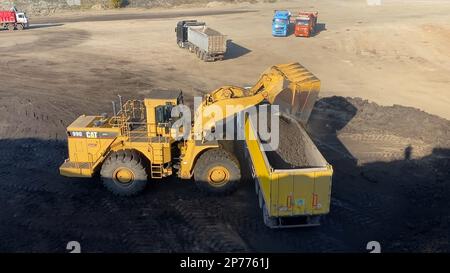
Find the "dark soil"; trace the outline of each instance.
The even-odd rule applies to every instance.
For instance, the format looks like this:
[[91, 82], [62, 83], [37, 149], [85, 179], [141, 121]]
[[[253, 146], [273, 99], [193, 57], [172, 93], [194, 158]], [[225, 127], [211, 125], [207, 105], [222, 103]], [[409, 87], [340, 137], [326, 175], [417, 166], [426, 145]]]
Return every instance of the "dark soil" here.
[[356, 114], [344, 128], [339, 133], [352, 133], [364, 131], [366, 133], [393, 134], [401, 137], [412, 138], [417, 138], [437, 146], [450, 147], [450, 122], [443, 118], [429, 114], [412, 107], [407, 107], [399, 105], [395, 105], [388, 107], [381, 107], [375, 103], [359, 98], [346, 98], [346, 100], [354, 106], [357, 110]]
[[[68, 154], [63, 129], [76, 113], [96, 108], [88, 102], [77, 101], [69, 97], [40, 96], [26, 91], [14, 94], [4, 88], [0, 102], [2, 120], [0, 132], [0, 207], [0, 252], [67, 252], [66, 246], [69, 241], [79, 241], [83, 252], [208, 252], [213, 251], [240, 252], [245, 251], [272, 252], [367, 252], [366, 243], [375, 240], [381, 242], [382, 252], [449, 252], [450, 194], [450, 152], [447, 135], [450, 127], [449, 122], [415, 109], [406, 108], [407, 114], [416, 120], [430, 121], [421, 126], [415, 125], [412, 136], [399, 129], [407, 117], [396, 119], [394, 114], [403, 107], [385, 107], [374, 104], [358, 104], [361, 100], [338, 97], [322, 98], [316, 104], [307, 128], [321, 152], [334, 169], [330, 214], [323, 218], [321, 227], [312, 228], [271, 230], [264, 226], [251, 179], [245, 180], [235, 194], [220, 198], [202, 195], [191, 181], [181, 181], [174, 178], [151, 182], [143, 194], [132, 198], [117, 198], [104, 189], [97, 179], [72, 179], [59, 176], [58, 168]], [[407, 157], [411, 139], [424, 139], [413, 143], [413, 155], [416, 150], [422, 152], [414, 157]], [[243, 165], [244, 176], [249, 177], [248, 166]], [[285, 142], [282, 147], [295, 148], [293, 143]], [[393, 150], [398, 149], [404, 157], [399, 158]], [[17, 97], [26, 93], [28, 98]], [[358, 121], [365, 116], [366, 122]], [[431, 146], [430, 150], [419, 148]]]

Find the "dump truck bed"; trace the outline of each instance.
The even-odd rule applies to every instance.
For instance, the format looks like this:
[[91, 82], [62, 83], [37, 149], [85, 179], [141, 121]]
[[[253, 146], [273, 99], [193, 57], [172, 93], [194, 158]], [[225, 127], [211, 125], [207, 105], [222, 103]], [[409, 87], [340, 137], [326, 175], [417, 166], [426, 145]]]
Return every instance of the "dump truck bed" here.
[[188, 26], [188, 41], [197, 46], [201, 49], [211, 54], [222, 54], [226, 52], [226, 36], [215, 30], [209, 27], [205, 26]]
[[16, 16], [15, 12], [9, 11], [0, 11], [0, 23], [16, 23]]
[[[300, 136], [298, 145], [304, 154], [298, 157], [302, 158], [303, 166], [297, 166], [284, 161], [282, 155], [279, 150], [267, 151], [271, 145], [262, 142], [251, 118], [247, 118], [245, 122], [245, 139], [247, 159], [252, 169], [252, 173], [268, 213], [270, 220], [270, 227], [303, 226], [317, 225], [319, 216], [329, 213], [332, 177], [332, 167], [321, 154], [299, 122], [292, 121], [290, 132], [283, 132], [280, 128], [280, 133], [289, 134], [289, 138], [293, 137], [294, 130]], [[281, 143], [279, 145], [292, 146], [292, 143]], [[286, 141], [286, 137], [280, 136], [280, 141]], [[294, 153], [296, 148], [292, 147]]]

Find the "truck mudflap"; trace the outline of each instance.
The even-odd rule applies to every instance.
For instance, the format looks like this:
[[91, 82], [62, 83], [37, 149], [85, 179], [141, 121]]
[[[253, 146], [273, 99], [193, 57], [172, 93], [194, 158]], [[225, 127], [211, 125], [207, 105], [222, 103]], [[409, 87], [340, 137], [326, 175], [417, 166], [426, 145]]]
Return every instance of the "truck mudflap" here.
[[320, 225], [320, 218], [329, 212], [331, 195], [331, 186], [333, 169], [331, 165], [327, 163], [305, 131], [301, 129], [298, 134], [304, 134], [306, 155], [311, 162], [312, 167], [285, 169], [276, 169], [271, 166], [263, 144], [260, 140], [254, 124], [252, 124], [252, 119], [247, 117], [243, 125], [245, 130], [245, 156], [249, 164], [255, 183], [255, 188], [265, 225], [271, 228], [304, 227]]

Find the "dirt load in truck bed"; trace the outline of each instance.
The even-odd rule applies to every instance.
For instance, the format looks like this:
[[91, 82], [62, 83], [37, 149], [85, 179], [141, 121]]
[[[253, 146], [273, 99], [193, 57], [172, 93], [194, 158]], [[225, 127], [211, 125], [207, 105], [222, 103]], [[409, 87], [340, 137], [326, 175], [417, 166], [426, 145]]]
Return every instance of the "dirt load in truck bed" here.
[[213, 29], [208, 27], [203, 27], [205, 28], [199, 29], [199, 31], [204, 33], [209, 36], [218, 36], [222, 35], [221, 33]]
[[308, 159], [305, 153], [305, 141], [302, 133], [299, 127], [300, 125], [283, 117], [280, 117], [279, 122], [279, 143], [278, 148], [274, 151], [267, 152], [268, 159], [273, 168], [278, 169], [285, 169], [302, 168], [309, 167]]
[[[271, 132], [272, 135], [276, 134], [279, 138], [278, 147], [272, 151], [265, 151], [270, 164], [275, 169], [289, 169], [310, 167], [305, 151], [305, 147], [306, 143], [301, 129], [300, 124], [288, 117], [281, 115], [279, 118], [279, 129], [275, 132]], [[268, 130], [271, 131], [271, 119], [268, 115]], [[262, 128], [259, 125], [258, 128]]]

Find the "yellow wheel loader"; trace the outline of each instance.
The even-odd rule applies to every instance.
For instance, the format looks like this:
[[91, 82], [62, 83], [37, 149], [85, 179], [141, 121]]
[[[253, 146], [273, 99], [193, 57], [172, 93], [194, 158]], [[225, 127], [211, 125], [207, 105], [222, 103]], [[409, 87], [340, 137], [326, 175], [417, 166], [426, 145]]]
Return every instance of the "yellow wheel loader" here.
[[[204, 96], [194, 114], [194, 122], [180, 126], [173, 126], [181, 120], [170, 114], [175, 107], [183, 105], [183, 99], [180, 91], [151, 91], [144, 100], [129, 100], [120, 105], [120, 110], [111, 117], [105, 115], [95, 116], [80, 116], [67, 128], [69, 157], [60, 167], [61, 175], [72, 177], [91, 177], [99, 173], [105, 186], [115, 194], [123, 196], [133, 195], [142, 191], [148, 182], [175, 174], [182, 179], [193, 179], [201, 189], [218, 194], [225, 194], [233, 191], [241, 179], [241, 167], [237, 158], [232, 151], [210, 136], [217, 130], [218, 123], [236, 115], [244, 110], [262, 103], [276, 104], [284, 111], [294, 116], [303, 123], [307, 122], [320, 88], [320, 82], [317, 78], [298, 63], [292, 63], [272, 66], [263, 73], [257, 83], [252, 88], [244, 88], [233, 86], [223, 86]], [[217, 111], [221, 111], [222, 115], [218, 115]], [[262, 184], [261, 189], [267, 188]], [[331, 186], [331, 172], [329, 180]]]

